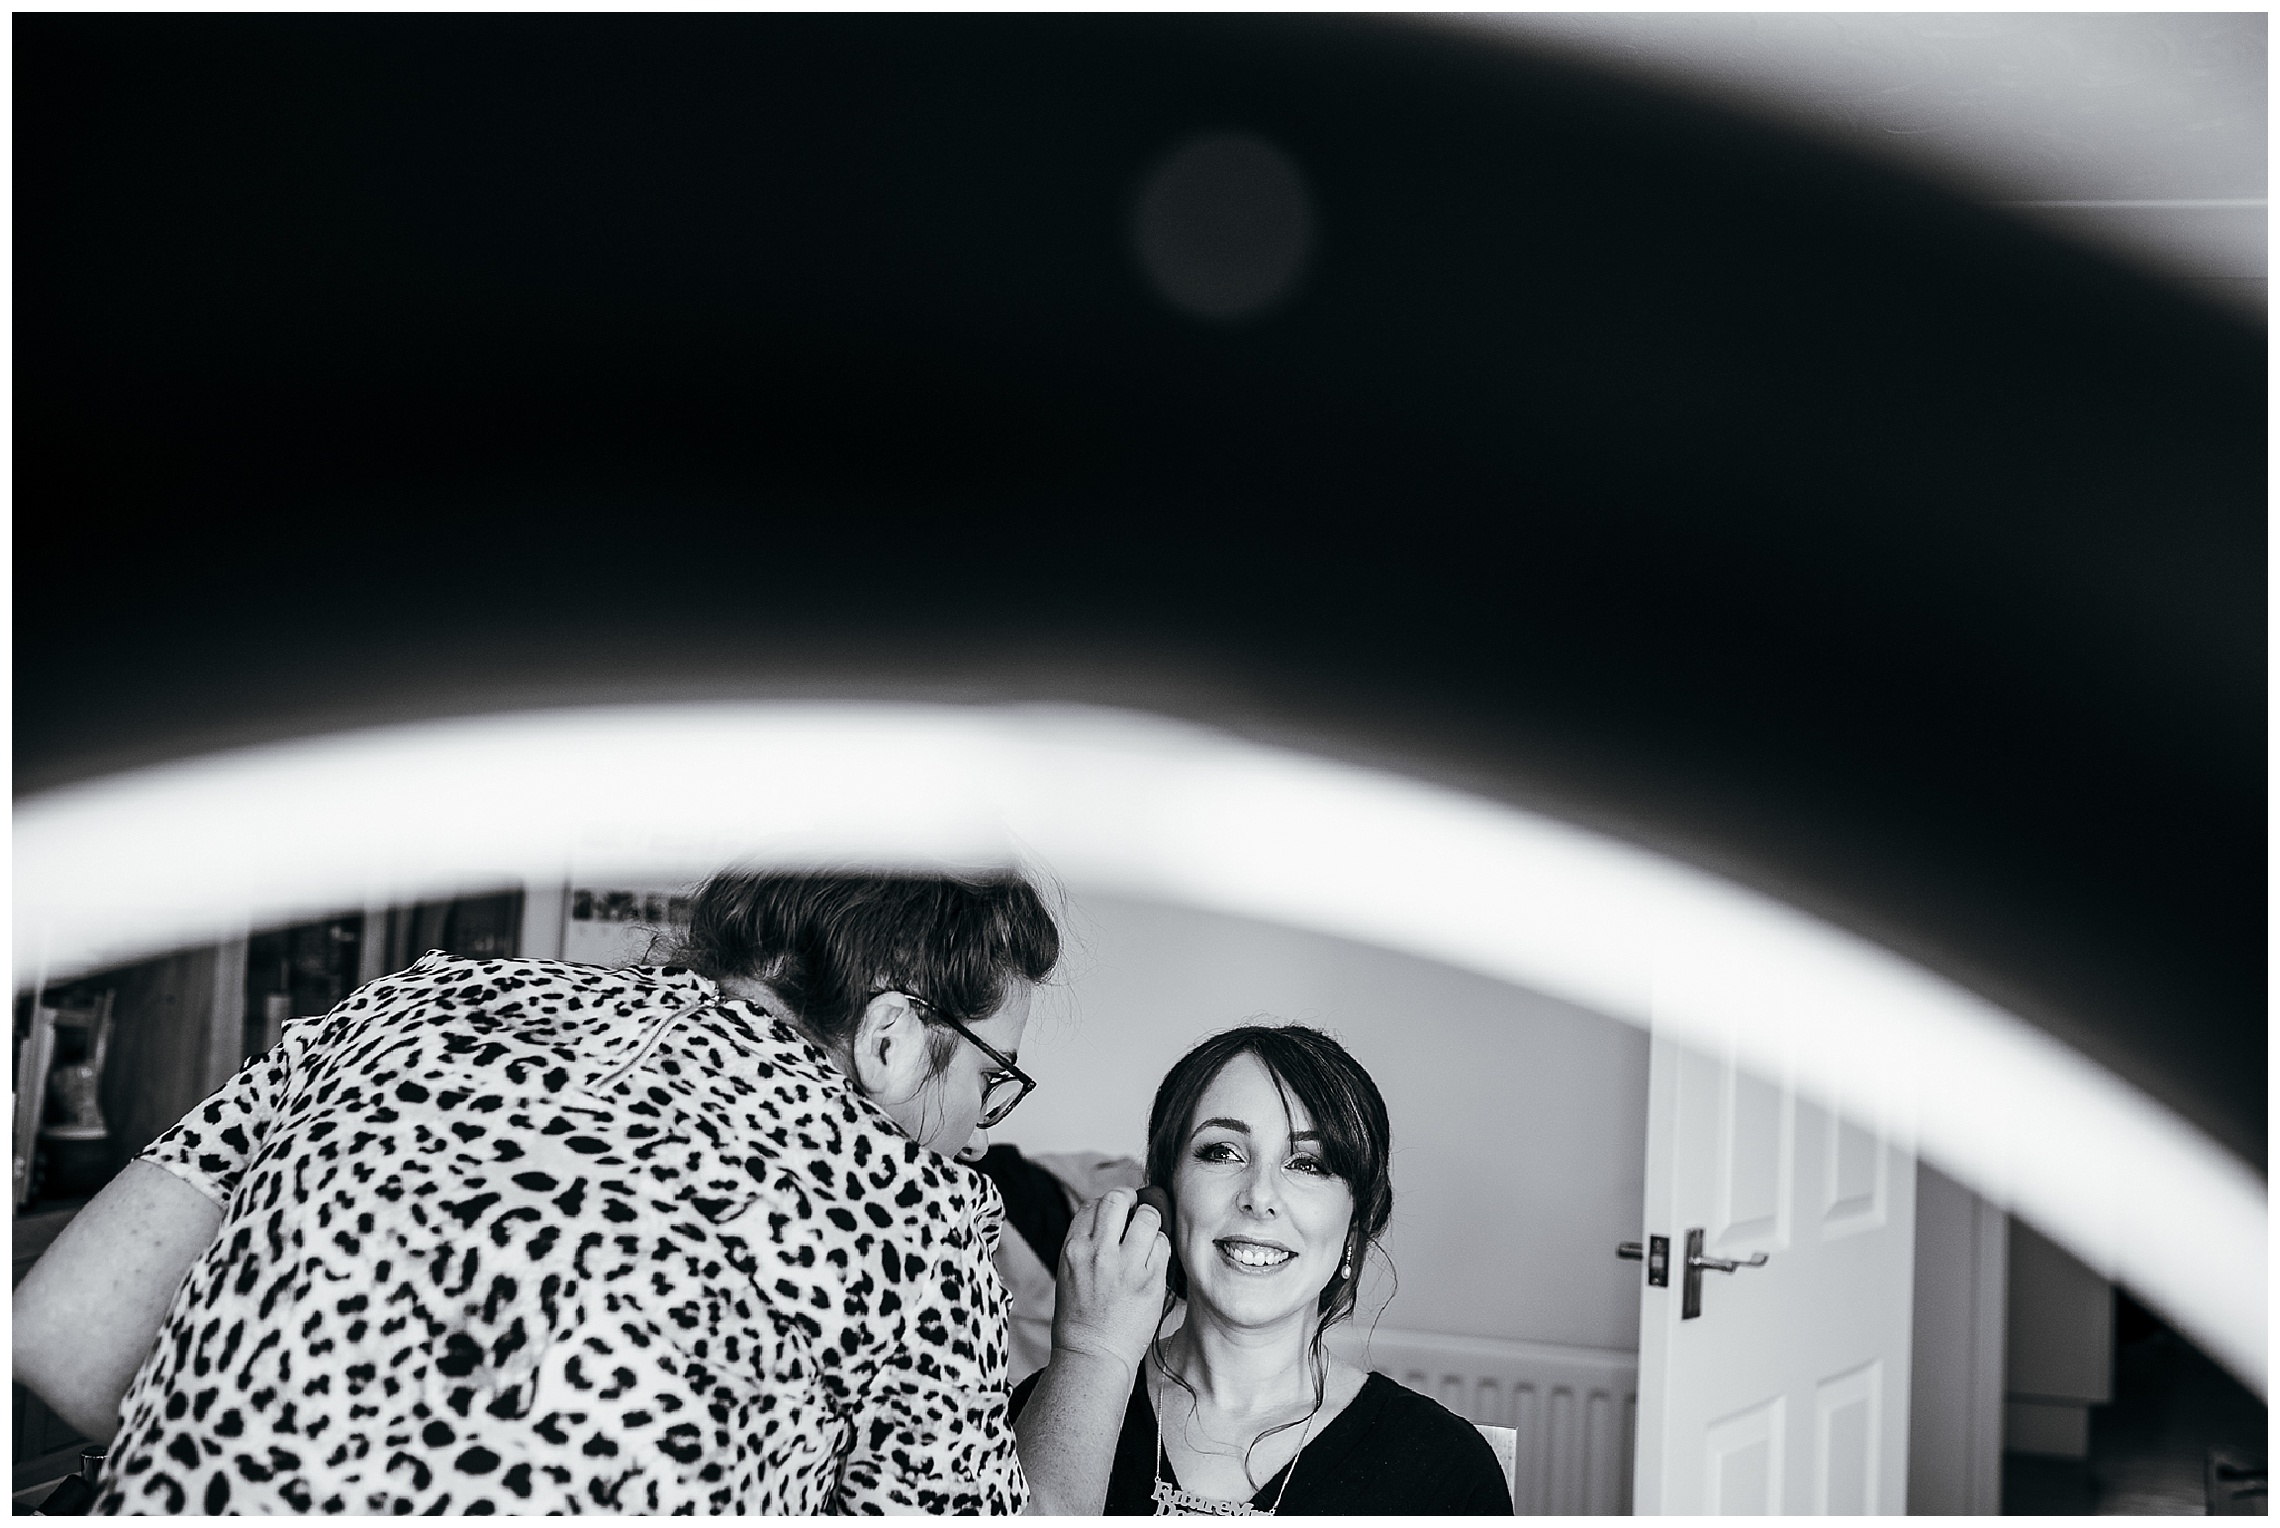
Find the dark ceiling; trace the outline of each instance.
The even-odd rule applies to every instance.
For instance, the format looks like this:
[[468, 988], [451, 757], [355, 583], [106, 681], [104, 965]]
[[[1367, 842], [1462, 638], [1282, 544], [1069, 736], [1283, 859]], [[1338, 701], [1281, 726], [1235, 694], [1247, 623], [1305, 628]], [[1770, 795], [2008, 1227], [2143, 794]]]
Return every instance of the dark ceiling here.
[[[1949, 973], [2132, 1077], [2260, 1166], [2265, 1157], [2264, 337], [2200, 301], [1840, 151], [1548, 59], [1384, 20], [1272, 17], [43, 15], [16, 17], [16, 769], [19, 794], [215, 746], [362, 722], [577, 700], [827, 695], [1079, 700], [1151, 708], [1447, 781], [1618, 832], [1762, 887]], [[1311, 255], [1281, 303], [1236, 320], [1189, 317], [1157, 296], [1133, 251], [1132, 212], [1148, 170], [1194, 134], [1235, 131], [1273, 144], [1299, 170], [1313, 214]]]

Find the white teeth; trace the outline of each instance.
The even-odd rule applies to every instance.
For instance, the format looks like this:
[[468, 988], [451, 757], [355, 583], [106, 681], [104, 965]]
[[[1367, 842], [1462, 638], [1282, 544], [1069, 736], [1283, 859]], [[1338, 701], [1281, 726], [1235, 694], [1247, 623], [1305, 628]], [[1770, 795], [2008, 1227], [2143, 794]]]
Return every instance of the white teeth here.
[[1255, 1267], [1272, 1267], [1288, 1261], [1296, 1255], [1290, 1252], [1240, 1242], [1228, 1242], [1221, 1244], [1228, 1256], [1241, 1265]]

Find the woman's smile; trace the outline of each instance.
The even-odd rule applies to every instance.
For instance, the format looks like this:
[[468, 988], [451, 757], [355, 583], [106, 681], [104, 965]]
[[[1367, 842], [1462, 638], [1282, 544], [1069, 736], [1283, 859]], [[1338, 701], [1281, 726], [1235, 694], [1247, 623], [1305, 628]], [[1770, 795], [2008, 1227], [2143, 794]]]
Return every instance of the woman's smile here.
[[1293, 1250], [1278, 1243], [1257, 1241], [1243, 1238], [1220, 1238], [1215, 1244], [1228, 1263], [1245, 1272], [1274, 1272], [1294, 1262], [1298, 1256]]

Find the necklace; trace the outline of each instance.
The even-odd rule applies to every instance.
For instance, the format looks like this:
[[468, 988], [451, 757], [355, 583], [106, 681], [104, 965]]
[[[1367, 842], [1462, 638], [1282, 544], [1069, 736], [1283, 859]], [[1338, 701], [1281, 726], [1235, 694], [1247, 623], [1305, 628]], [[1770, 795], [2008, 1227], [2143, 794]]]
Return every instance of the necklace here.
[[1283, 1479], [1272, 1505], [1263, 1511], [1247, 1501], [1226, 1501], [1205, 1497], [1170, 1483], [1163, 1477], [1168, 1454], [1163, 1441], [1161, 1412], [1156, 1413], [1156, 1442], [1151, 1496], [1157, 1516], [1190, 1516], [1277, 1515], [1309, 1438], [1311, 1425], [1320, 1409], [1319, 1401], [1302, 1426], [1300, 1446], [1283, 1472]]

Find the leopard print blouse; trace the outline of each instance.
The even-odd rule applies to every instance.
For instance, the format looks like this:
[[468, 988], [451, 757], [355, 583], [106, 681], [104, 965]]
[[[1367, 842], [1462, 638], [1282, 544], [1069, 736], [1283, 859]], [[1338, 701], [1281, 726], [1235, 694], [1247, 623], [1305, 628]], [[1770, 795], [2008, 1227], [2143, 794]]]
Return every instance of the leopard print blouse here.
[[1028, 1496], [1008, 1417], [1005, 1293], [990, 1264], [1003, 1206], [987, 1180], [908, 1139], [787, 1023], [686, 971], [509, 959], [459, 960], [432, 953], [407, 971], [365, 986], [326, 1017], [303, 1020], [144, 1154], [223, 1206], [220, 1236], [191, 1269], [125, 1398], [97, 1512], [1019, 1512]]

